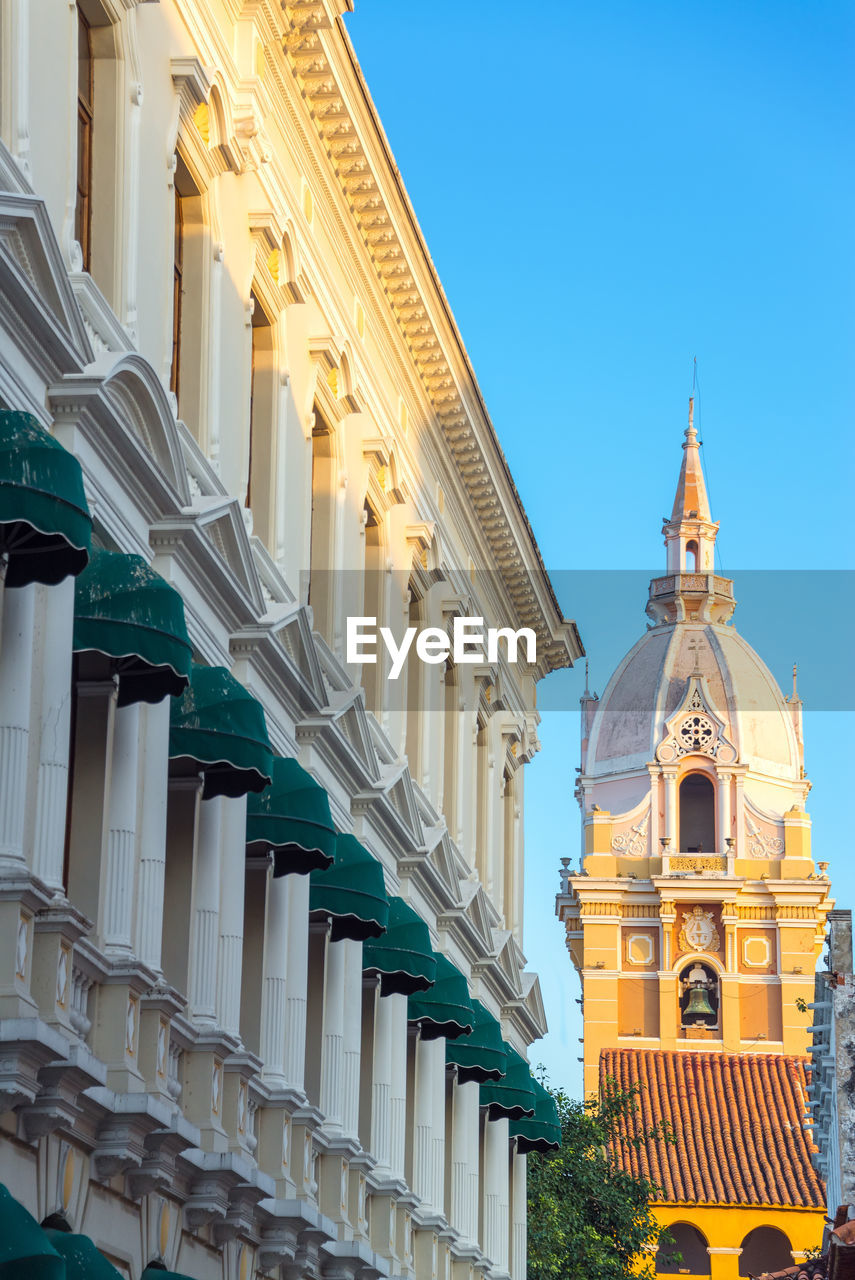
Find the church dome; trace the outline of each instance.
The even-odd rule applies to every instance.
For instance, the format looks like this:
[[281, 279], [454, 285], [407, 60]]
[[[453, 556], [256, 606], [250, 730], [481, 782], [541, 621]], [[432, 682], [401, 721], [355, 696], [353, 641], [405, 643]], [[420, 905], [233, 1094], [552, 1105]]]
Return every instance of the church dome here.
[[723, 735], [735, 749], [737, 762], [747, 764], [753, 772], [788, 781], [800, 779], [800, 752], [790, 707], [765, 663], [731, 625], [685, 622], [655, 626], [636, 643], [614, 672], [597, 707], [589, 737], [586, 773], [593, 778], [636, 769], [654, 760], [666, 734], [667, 723], [684, 700], [691, 675], [700, 675], [706, 701], [723, 722]]
[[[799, 782], [803, 778], [798, 699], [787, 703], [767, 666], [730, 623], [735, 606], [732, 582], [714, 570], [714, 550], [719, 525], [712, 521], [690, 402], [690, 415], [673, 511], [662, 527], [666, 548], [666, 575], [652, 580], [646, 612], [654, 624], [628, 653], [611, 678], [601, 700], [589, 699], [586, 711], [588, 731], [583, 774], [594, 781], [627, 773], [646, 773], [646, 764], [656, 761], [666, 765], [688, 754], [705, 753], [719, 764], [747, 766], [750, 775], [774, 784]], [[703, 740], [691, 740], [690, 716], [697, 716]]]

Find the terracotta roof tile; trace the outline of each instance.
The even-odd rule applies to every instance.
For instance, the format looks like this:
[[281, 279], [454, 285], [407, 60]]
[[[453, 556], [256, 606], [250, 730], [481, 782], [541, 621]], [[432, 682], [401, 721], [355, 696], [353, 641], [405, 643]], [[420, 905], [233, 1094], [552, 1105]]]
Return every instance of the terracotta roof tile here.
[[[783, 1055], [629, 1049], [605, 1049], [600, 1055], [600, 1083], [613, 1078], [623, 1090], [640, 1085], [636, 1112], [621, 1123], [619, 1138], [612, 1144], [612, 1157], [619, 1169], [650, 1180], [661, 1189], [664, 1203], [693, 1203], [825, 1207], [824, 1187], [811, 1162], [812, 1143], [805, 1127], [809, 1060]], [[677, 1142], [641, 1136], [663, 1121]]]

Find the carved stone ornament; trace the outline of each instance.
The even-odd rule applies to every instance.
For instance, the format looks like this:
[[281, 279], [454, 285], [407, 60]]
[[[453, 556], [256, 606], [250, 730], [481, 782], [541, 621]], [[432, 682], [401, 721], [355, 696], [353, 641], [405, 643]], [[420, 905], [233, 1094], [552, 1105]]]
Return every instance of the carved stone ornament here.
[[636, 824], [626, 831], [615, 834], [612, 840], [612, 850], [634, 857], [643, 857], [647, 851], [647, 836], [649, 821], [649, 812]]
[[663, 763], [672, 763], [686, 755], [701, 754], [710, 757], [720, 764], [734, 764], [737, 759], [737, 750], [725, 735], [725, 722], [717, 711], [705, 689], [705, 677], [701, 675], [691, 675], [688, 680], [686, 692], [682, 702], [667, 722], [664, 736], [656, 751], [656, 759]]
[[768, 835], [760, 830], [749, 814], [746, 813], [747, 847], [749, 856], [757, 858], [781, 858], [784, 853], [785, 843], [781, 837]]
[[695, 906], [692, 911], [682, 913], [683, 925], [678, 939], [680, 951], [716, 952], [721, 948], [719, 935], [713, 923], [713, 912], [705, 911], [699, 906]]

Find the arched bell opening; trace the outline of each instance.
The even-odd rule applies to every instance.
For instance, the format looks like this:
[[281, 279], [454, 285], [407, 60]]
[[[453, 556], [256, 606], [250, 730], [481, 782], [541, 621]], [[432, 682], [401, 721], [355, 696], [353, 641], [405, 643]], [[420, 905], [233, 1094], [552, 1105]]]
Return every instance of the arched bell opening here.
[[709, 776], [694, 771], [683, 778], [679, 787], [679, 852], [692, 853], [714, 853], [716, 849], [716, 800], [715, 787]]
[[720, 997], [720, 987], [719, 978], [713, 967], [694, 960], [681, 971], [678, 983], [681, 1020], [681, 1027], [685, 1030], [693, 1028], [718, 1029], [719, 1025]]
[[779, 1229], [771, 1226], [760, 1226], [750, 1231], [742, 1241], [742, 1250], [739, 1261], [739, 1275], [745, 1277], [784, 1270], [792, 1265], [792, 1250], [790, 1242], [785, 1233]]
[[655, 1267], [655, 1275], [710, 1275], [710, 1263], [707, 1240], [701, 1231], [690, 1223], [680, 1222], [669, 1225], [666, 1229], [666, 1233], [670, 1240], [661, 1240], [656, 1254]]

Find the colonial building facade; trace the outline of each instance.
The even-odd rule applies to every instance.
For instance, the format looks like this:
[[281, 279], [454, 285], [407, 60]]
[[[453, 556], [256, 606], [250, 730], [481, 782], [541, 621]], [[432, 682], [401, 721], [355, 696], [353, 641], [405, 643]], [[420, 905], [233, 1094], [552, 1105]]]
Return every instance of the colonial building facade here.
[[[691, 409], [677, 491], [665, 529], [666, 573], [650, 582], [647, 631], [616, 669], [601, 699], [586, 692], [582, 702], [582, 753], [577, 795], [582, 811], [584, 847], [578, 872], [565, 859], [557, 907], [583, 988], [585, 1089], [589, 1092], [610, 1080], [636, 1092], [638, 1108], [613, 1153], [622, 1167], [647, 1177], [661, 1189], [656, 1212], [676, 1243], [657, 1257], [657, 1271], [730, 1277], [777, 1270], [821, 1242], [824, 1200], [807, 1133], [806, 1056], [815, 963], [821, 951], [830, 899], [825, 863], [816, 868], [811, 855], [800, 699], [783, 697], [767, 667], [733, 627], [734, 583], [713, 568], [717, 525], [712, 521]], [[658, 1138], [632, 1145], [642, 1132], [658, 1127]]]
[[[77, 1276], [75, 1258], [99, 1256], [94, 1273], [135, 1279], [165, 1269], [201, 1280], [296, 1277], [456, 1280], [525, 1275], [525, 1153], [555, 1146], [554, 1113], [527, 1069], [526, 1047], [546, 1029], [538, 982], [522, 954], [523, 767], [537, 749], [536, 682], [582, 653], [576, 628], [562, 618], [498, 441], [343, 26], [344, 3], [8, 0], [0, 33], [0, 920], [0, 1259], [26, 1275]], [[409, 661], [396, 681], [385, 648], [372, 666], [346, 661], [347, 617], [371, 617], [398, 639], [410, 625], [450, 631], [459, 616], [534, 632], [537, 654], [499, 652], [477, 663]]]

